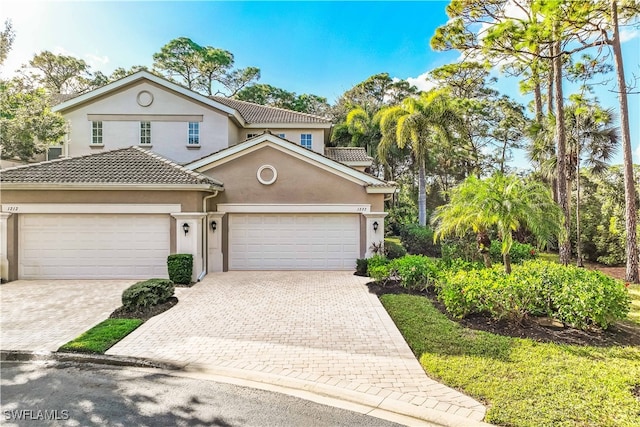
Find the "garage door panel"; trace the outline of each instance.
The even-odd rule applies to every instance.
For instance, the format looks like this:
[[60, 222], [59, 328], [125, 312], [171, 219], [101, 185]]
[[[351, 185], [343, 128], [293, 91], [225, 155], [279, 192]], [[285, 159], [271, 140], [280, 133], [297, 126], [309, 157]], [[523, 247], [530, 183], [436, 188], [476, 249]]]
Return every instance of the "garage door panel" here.
[[70, 214], [20, 214], [19, 261], [19, 277], [25, 279], [120, 278], [136, 278], [166, 277], [166, 258], [169, 253], [169, 233], [170, 221], [168, 215]]
[[359, 255], [359, 215], [355, 214], [230, 214], [229, 219], [229, 269], [236, 270], [282, 269], [287, 270], [350, 270], [354, 268], [355, 262]]

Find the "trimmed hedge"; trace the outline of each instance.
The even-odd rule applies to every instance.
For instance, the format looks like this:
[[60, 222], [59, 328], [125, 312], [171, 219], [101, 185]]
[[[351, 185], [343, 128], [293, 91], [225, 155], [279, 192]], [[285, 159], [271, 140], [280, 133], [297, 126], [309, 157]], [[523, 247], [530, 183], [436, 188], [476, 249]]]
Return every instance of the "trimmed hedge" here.
[[149, 280], [138, 282], [125, 290], [122, 295], [122, 304], [127, 309], [133, 310], [139, 308], [143, 308], [160, 304], [165, 302], [174, 295], [175, 288], [173, 282], [168, 279], [149, 279]]
[[191, 283], [191, 281], [193, 270], [193, 255], [189, 254], [173, 254], [168, 256], [167, 261], [168, 273], [169, 277], [174, 283], [187, 285]]
[[630, 297], [623, 283], [599, 272], [542, 261], [527, 261], [520, 265], [514, 265], [511, 275], [504, 274], [502, 266], [468, 271], [450, 272], [441, 276], [438, 285], [438, 297], [449, 313], [459, 318], [475, 313], [485, 312], [497, 319], [505, 318], [514, 321], [520, 321], [528, 316], [549, 316], [575, 328], [586, 329], [595, 325], [605, 329], [618, 320], [624, 319], [630, 310]]

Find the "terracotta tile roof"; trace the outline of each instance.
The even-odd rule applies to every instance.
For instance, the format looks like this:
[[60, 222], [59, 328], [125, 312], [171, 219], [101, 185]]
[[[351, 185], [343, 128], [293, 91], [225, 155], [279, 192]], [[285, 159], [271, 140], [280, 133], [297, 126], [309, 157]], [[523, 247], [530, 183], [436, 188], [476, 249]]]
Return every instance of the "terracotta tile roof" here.
[[211, 96], [210, 98], [228, 107], [235, 109], [244, 119], [248, 123], [307, 123], [330, 124], [331, 120], [319, 116], [278, 108], [265, 106], [249, 102], [237, 100], [229, 98], [216, 96]]
[[77, 157], [60, 159], [0, 170], [0, 183], [32, 183], [103, 184], [195, 185], [207, 185], [221, 187], [222, 183], [214, 179], [193, 171], [189, 170], [158, 155], [140, 147], [131, 147]]
[[325, 155], [330, 158], [339, 162], [371, 162], [374, 160], [368, 156], [364, 148], [358, 147], [325, 147]]

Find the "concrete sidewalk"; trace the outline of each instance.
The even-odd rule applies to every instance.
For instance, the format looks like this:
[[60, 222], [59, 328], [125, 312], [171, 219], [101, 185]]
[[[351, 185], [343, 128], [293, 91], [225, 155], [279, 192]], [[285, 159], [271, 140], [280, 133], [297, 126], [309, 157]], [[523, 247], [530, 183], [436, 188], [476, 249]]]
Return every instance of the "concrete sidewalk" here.
[[249, 382], [275, 385], [286, 389], [299, 390], [403, 414], [442, 425], [461, 426], [479, 425], [485, 414], [485, 407], [477, 401], [431, 379], [427, 376], [375, 295], [369, 293], [365, 285], [369, 279], [355, 276], [347, 272], [232, 272], [211, 274], [192, 288], [177, 288], [179, 304], [168, 311], [151, 319], [107, 352], [112, 355], [146, 358], [181, 365], [188, 374], [233, 378]]

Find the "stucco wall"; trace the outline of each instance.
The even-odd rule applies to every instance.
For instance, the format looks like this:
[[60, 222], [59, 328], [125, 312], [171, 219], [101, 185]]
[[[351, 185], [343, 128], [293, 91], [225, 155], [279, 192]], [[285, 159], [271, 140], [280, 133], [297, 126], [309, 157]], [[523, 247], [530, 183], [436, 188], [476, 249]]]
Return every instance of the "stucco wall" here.
[[240, 138], [240, 142], [246, 140], [249, 134], [261, 134], [267, 130], [268, 130], [273, 134], [277, 136], [284, 133], [284, 139], [286, 139], [299, 145], [301, 141], [301, 134], [312, 134], [312, 150], [321, 154], [324, 154], [324, 130], [320, 129], [314, 130], [315, 129], [292, 128], [270, 128], [268, 129], [260, 128], [250, 129], [243, 129], [239, 131]]
[[[383, 194], [367, 194], [364, 187], [316, 166], [270, 147], [264, 147], [211, 169], [203, 173], [224, 182], [225, 189], [209, 206], [219, 203], [301, 204], [306, 203], [329, 204], [371, 204], [371, 211], [383, 211]], [[264, 165], [272, 165], [277, 171], [277, 180], [271, 185], [260, 184], [256, 176], [257, 170]]]
[[[200, 149], [187, 148], [189, 118], [182, 118], [171, 121], [165, 117], [163, 121], [151, 119], [151, 132], [152, 150], [163, 156], [180, 163], [194, 160], [212, 152], [218, 151], [228, 146], [230, 121], [225, 113], [220, 112], [184, 96], [147, 81], [134, 84], [63, 113], [65, 117], [71, 124], [69, 155], [76, 156], [135, 145], [139, 145], [140, 115], [174, 115], [201, 116], [200, 129]], [[104, 148], [91, 147], [91, 115], [119, 115], [111, 120], [102, 119]], [[154, 96], [153, 103], [145, 108], [137, 104], [137, 95], [145, 89]], [[129, 120], [123, 120], [130, 115]]]

